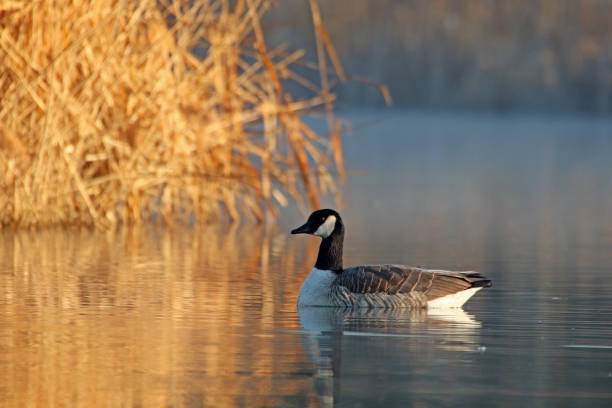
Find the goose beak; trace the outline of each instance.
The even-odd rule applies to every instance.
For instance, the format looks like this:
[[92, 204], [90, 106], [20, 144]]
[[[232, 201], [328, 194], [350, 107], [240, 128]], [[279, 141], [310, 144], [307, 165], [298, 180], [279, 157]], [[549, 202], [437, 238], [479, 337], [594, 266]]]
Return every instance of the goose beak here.
[[299, 227], [292, 230], [291, 233], [292, 234], [306, 234], [311, 233], [311, 230], [308, 223], [305, 223], [305, 224]]

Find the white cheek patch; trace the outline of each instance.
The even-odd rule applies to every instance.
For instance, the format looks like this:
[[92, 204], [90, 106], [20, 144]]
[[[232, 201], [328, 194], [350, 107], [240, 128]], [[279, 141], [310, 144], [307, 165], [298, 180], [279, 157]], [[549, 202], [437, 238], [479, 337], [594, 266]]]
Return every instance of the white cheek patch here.
[[319, 236], [323, 238], [326, 238], [330, 236], [334, 229], [335, 228], [336, 218], [334, 215], [329, 215], [331, 216], [328, 216], [324, 223], [320, 225], [313, 235]]

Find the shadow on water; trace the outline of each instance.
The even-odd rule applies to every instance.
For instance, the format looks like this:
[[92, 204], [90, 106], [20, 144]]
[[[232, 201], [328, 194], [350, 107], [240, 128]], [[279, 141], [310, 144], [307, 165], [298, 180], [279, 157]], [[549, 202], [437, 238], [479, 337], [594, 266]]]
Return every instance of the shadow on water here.
[[0, 231], [0, 402], [7, 407], [45, 406], [200, 407], [235, 406], [414, 406], [485, 405], [502, 406], [609, 406], [612, 399], [612, 250], [612, 145], [610, 121], [404, 114], [344, 138], [348, 174], [345, 208], [341, 210], [346, 227], [345, 265], [384, 262], [483, 271], [495, 285], [478, 293], [461, 312], [411, 311], [394, 312], [321, 309], [295, 311], [296, 292], [315, 261], [318, 244], [316, 237], [289, 237], [288, 230], [303, 222], [303, 215], [287, 209], [276, 226], [227, 226], [160, 229], [144, 227], [112, 233], [58, 229], [39, 231]]

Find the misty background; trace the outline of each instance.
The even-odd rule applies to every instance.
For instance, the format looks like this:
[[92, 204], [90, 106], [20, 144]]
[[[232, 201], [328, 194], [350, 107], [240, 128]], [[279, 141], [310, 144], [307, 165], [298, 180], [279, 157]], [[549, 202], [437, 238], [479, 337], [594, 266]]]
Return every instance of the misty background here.
[[[455, 109], [513, 111], [608, 113], [612, 110], [612, 1], [606, 0], [380, 0], [335, 0], [320, 2], [323, 21], [347, 74], [366, 78], [383, 83], [389, 87], [395, 107], [423, 109]], [[314, 37], [308, 2], [303, 0], [288, 0], [276, 3], [265, 17], [266, 40], [271, 44], [290, 43], [292, 47], [304, 47], [308, 50], [307, 60], [316, 61]], [[360, 106], [377, 107], [385, 104], [376, 88], [348, 80], [333, 89], [339, 100], [338, 108]], [[318, 74], [311, 71], [307, 75], [314, 79]]]

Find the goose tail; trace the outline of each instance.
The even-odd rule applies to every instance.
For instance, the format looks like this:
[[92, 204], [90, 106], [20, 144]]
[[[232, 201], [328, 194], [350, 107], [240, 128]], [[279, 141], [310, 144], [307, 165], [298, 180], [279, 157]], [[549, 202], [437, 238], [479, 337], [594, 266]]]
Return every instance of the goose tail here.
[[461, 272], [455, 275], [457, 277], [461, 277], [463, 281], [468, 283], [470, 286], [466, 288], [450, 294], [430, 300], [427, 304], [427, 308], [460, 308], [477, 292], [483, 288], [492, 287], [492, 281], [481, 274], [477, 272], [468, 271], [470, 272]]
[[486, 288], [492, 286], [492, 281], [481, 274], [477, 272], [464, 272], [463, 275], [467, 278], [471, 285], [471, 288]]

